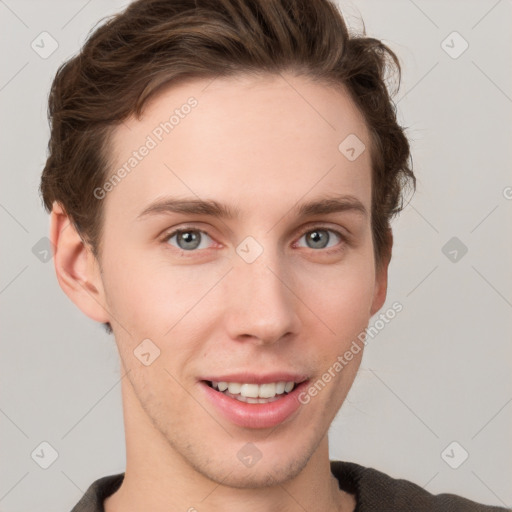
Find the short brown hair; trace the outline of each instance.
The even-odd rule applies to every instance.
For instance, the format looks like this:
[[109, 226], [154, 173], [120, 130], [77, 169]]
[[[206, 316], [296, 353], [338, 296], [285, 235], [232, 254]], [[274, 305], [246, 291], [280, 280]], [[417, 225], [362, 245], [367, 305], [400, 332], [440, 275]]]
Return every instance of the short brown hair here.
[[279, 73], [288, 69], [327, 85], [344, 86], [365, 118], [371, 136], [372, 178], [372, 230], [375, 259], [377, 267], [389, 248], [390, 219], [403, 209], [403, 193], [407, 185], [416, 185], [408, 141], [396, 118], [396, 109], [386, 86], [387, 71], [397, 71], [399, 88], [401, 68], [396, 55], [378, 39], [350, 33], [338, 8], [329, 0], [137, 0], [120, 13], [110, 18], [89, 36], [81, 51], [58, 69], [49, 94], [49, 117], [51, 128], [48, 157], [42, 176], [40, 189], [46, 209], [50, 212], [54, 201], [60, 202], [80, 234], [98, 256], [101, 239], [103, 205], [93, 192], [105, 182], [110, 167], [109, 136], [117, 125], [134, 114], [139, 120], [146, 102], [165, 86], [170, 86], [182, 79], [227, 76], [242, 73]]

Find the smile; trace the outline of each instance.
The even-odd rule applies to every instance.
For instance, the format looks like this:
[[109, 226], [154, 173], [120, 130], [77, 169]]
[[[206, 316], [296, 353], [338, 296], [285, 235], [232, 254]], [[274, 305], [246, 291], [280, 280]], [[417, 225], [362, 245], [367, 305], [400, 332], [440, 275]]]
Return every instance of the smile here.
[[284, 395], [289, 393], [298, 385], [293, 381], [282, 381], [259, 384], [253, 383], [225, 382], [207, 381], [210, 386], [220, 392], [229, 397], [242, 402], [254, 404], [259, 403], [269, 403], [279, 399]]
[[273, 376], [261, 377], [240, 374], [230, 376], [229, 380], [224, 376], [224, 380], [204, 379], [199, 382], [207, 400], [221, 417], [238, 426], [248, 428], [272, 428], [294, 417], [299, 411], [302, 405], [298, 398], [301, 390], [307, 387], [309, 380], [303, 377], [282, 374]]

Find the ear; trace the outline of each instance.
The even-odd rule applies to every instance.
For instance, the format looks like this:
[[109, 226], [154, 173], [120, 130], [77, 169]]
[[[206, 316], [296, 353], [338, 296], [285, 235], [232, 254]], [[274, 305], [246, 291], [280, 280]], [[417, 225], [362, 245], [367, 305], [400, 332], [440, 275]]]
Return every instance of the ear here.
[[59, 284], [64, 292], [80, 310], [93, 320], [104, 323], [109, 321], [110, 317], [106, 305], [105, 297], [99, 264], [90, 247], [82, 239], [65, 211], [59, 203], [54, 201], [50, 221], [50, 239], [54, 247], [54, 265]]
[[392, 250], [393, 240], [392, 230], [388, 228], [386, 235], [386, 244], [383, 257], [379, 266], [376, 270], [376, 276], [373, 299], [370, 314], [372, 316], [381, 309], [386, 299], [388, 278], [388, 267], [390, 262]]

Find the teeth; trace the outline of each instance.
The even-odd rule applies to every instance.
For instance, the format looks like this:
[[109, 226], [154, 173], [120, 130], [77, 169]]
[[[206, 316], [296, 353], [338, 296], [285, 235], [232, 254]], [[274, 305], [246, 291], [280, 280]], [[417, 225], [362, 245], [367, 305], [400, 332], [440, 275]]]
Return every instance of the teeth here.
[[239, 394], [241, 390], [241, 384], [237, 383], [229, 383], [228, 385], [228, 389], [231, 394]]
[[258, 399], [264, 399], [273, 398], [277, 395], [281, 395], [286, 392], [289, 393], [295, 387], [295, 382], [291, 381], [287, 382], [282, 381], [273, 383], [256, 384], [252, 383], [218, 382], [212, 380], [212, 387], [222, 392], [226, 391], [233, 395], [240, 395], [240, 398], [249, 403], [263, 403]]
[[[275, 396], [276, 394], [276, 384], [272, 383], [266, 383], [258, 386], [258, 396], [261, 398], [271, 398]], [[294, 382], [293, 384], [292, 382], [292, 388], [293, 386]]]
[[242, 384], [240, 390], [240, 394], [248, 398], [258, 398], [259, 394], [259, 385], [257, 384]]

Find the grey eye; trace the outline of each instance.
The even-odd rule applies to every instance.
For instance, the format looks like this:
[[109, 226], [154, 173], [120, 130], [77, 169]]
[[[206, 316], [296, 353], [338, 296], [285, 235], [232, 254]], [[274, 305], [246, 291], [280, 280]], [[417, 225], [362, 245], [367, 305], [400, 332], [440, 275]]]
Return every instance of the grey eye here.
[[329, 246], [327, 244], [331, 241], [331, 237], [330, 233], [334, 233], [340, 240], [342, 238], [334, 231], [329, 229], [323, 228], [316, 228], [305, 233], [301, 238], [305, 238], [307, 242], [307, 247], [317, 249], [324, 249], [336, 245], [336, 239], [334, 236], [334, 244]]
[[198, 249], [202, 249], [207, 248], [201, 245], [205, 237], [209, 237], [205, 232], [195, 229], [184, 229], [182, 230], [178, 230], [173, 233], [168, 237], [167, 242], [170, 243], [172, 239], [176, 238], [175, 246], [179, 249], [186, 251], [192, 251]]

